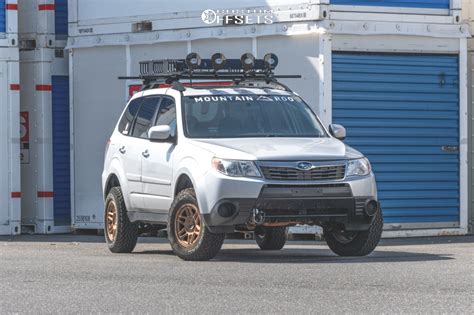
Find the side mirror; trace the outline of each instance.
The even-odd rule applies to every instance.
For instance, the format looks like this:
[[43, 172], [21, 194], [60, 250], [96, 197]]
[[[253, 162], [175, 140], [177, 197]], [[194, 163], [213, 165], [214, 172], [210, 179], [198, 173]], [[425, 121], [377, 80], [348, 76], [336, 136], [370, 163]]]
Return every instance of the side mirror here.
[[148, 136], [149, 140], [154, 141], [166, 142], [169, 141], [171, 142], [171, 131], [170, 126], [166, 125], [158, 125], [160, 126], [155, 126], [150, 128], [148, 132]]
[[342, 125], [336, 124], [333, 124], [329, 125], [329, 130], [332, 136], [342, 141], [345, 140], [346, 136], [346, 130]]

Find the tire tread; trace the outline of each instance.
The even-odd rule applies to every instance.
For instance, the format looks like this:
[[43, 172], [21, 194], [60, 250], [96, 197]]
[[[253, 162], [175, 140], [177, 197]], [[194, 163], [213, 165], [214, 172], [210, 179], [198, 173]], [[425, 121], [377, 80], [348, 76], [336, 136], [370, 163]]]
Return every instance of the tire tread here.
[[106, 203], [106, 207], [110, 198], [116, 199], [115, 200], [117, 208], [118, 222], [117, 229], [118, 229], [116, 237], [114, 241], [108, 240], [107, 233], [104, 232], [108, 246], [111, 252], [116, 253], [131, 253], [136, 246], [138, 238], [138, 224], [130, 222], [129, 217], [128, 219], [127, 211], [122, 192], [120, 187], [113, 187], [110, 191]]
[[223, 244], [225, 238], [225, 234], [221, 234], [211, 233], [206, 227], [203, 219], [204, 229], [202, 237], [199, 245], [191, 250], [188, 250], [180, 246], [174, 238], [174, 214], [179, 209], [179, 205], [185, 202], [191, 202], [198, 206], [195, 192], [193, 188], [186, 188], [178, 193], [170, 208], [168, 224], [168, 235], [173, 252], [179, 257], [184, 260], [191, 261], [206, 261], [215, 257], [219, 252]]

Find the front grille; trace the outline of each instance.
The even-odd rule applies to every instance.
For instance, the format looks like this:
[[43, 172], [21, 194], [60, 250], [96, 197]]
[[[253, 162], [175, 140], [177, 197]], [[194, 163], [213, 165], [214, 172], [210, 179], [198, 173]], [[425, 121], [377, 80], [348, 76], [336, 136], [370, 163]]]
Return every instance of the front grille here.
[[322, 180], [339, 180], [344, 178], [345, 174], [345, 165], [332, 165], [330, 166], [317, 166], [310, 170], [303, 170], [296, 168], [291, 167], [269, 166], [261, 166], [262, 173], [266, 179], [277, 180], [301, 181]]

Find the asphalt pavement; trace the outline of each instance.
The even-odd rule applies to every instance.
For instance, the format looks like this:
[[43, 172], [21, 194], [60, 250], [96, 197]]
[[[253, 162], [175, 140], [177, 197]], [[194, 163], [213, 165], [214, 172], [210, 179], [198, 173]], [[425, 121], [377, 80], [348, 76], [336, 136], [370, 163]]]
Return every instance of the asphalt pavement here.
[[142, 238], [133, 254], [113, 254], [108, 252], [102, 237], [90, 236], [61, 235], [57, 236], [38, 236], [0, 237], [0, 313], [137, 313], [210, 313], [215, 314], [242, 313], [326, 314], [341, 313], [357, 314], [378, 313], [441, 313], [474, 314], [474, 237], [385, 239], [371, 256], [358, 258], [343, 258], [335, 256], [324, 243], [315, 241], [289, 242], [282, 251], [270, 252], [260, 251], [253, 241], [227, 240], [222, 251], [214, 260], [207, 262], [185, 262], [173, 255], [166, 239]]

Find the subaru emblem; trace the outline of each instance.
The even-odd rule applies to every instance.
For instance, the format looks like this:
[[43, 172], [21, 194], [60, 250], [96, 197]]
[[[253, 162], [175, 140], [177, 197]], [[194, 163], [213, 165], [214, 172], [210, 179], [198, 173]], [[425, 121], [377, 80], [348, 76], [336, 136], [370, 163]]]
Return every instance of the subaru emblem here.
[[313, 168], [313, 164], [309, 162], [300, 162], [298, 163], [297, 164], [297, 168], [303, 170], [311, 170], [309, 169]]

